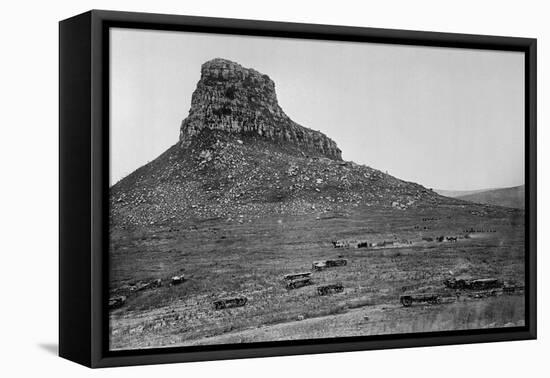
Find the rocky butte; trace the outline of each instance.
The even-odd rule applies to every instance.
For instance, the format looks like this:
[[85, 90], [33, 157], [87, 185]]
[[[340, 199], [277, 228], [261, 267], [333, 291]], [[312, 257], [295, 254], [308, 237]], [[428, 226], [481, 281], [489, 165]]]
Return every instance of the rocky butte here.
[[341, 150], [337, 147], [336, 143], [321, 132], [309, 129], [298, 124], [289, 118], [281, 108], [278, 103], [275, 91], [275, 84], [268, 76], [253, 69], [246, 68], [234, 62], [228, 60], [217, 58], [203, 64], [201, 70], [201, 77], [192, 96], [191, 108], [188, 117], [181, 123], [179, 142], [184, 147], [189, 145], [193, 137], [201, 133], [204, 129], [217, 130], [235, 134], [258, 136], [275, 142], [292, 144], [304, 151], [321, 155], [334, 160], [341, 160]]
[[375, 207], [403, 210], [411, 208], [433, 208], [437, 206], [462, 206], [465, 202], [441, 196], [418, 184], [401, 180], [370, 167], [342, 160], [340, 151], [335, 142], [320, 132], [303, 127], [290, 119], [278, 105], [274, 82], [266, 75], [224, 59], [215, 59], [202, 64], [201, 77], [193, 94], [188, 117], [181, 123], [179, 140], [157, 158], [128, 175], [110, 188], [110, 218], [112, 227], [147, 226], [158, 224], [180, 224], [198, 219], [215, 219], [245, 221], [275, 214], [294, 215], [310, 214], [320, 219], [325, 216]]

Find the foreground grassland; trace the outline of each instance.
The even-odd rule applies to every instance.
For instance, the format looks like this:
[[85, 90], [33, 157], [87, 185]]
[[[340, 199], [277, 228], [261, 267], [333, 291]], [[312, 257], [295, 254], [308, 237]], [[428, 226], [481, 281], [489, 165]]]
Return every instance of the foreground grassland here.
[[[110, 312], [110, 349], [123, 349], [333, 337], [520, 326], [524, 324], [524, 296], [518, 294], [478, 299], [463, 297], [456, 299], [454, 292], [444, 288], [442, 281], [451, 277], [492, 278], [524, 285], [524, 227], [523, 212], [503, 209], [485, 212], [473, 212], [469, 206], [443, 206], [435, 210], [420, 208], [403, 210], [366, 207], [347, 211], [301, 216], [243, 216], [237, 221], [222, 219], [197, 220], [177, 226], [112, 231], [110, 250], [110, 285], [113, 292], [127, 284], [161, 278], [163, 287], [139, 292], [129, 296], [124, 306]], [[311, 270], [312, 261], [339, 257], [347, 259], [348, 265], [312, 273], [313, 285], [288, 291], [282, 281], [282, 275]], [[334, 249], [331, 239], [367, 239], [371, 242], [408, 240], [411, 245], [378, 249]], [[398, 301], [403, 293], [439, 293], [446, 299], [439, 305], [415, 305], [405, 309]], [[244, 294], [248, 299], [247, 306], [216, 311], [212, 304], [217, 298]], [[341, 282], [345, 288], [343, 293], [321, 297], [314, 291], [317, 285]], [[422, 242], [422, 237], [443, 236], [462, 236], [456, 243]], [[169, 278], [183, 273], [187, 281], [177, 286], [169, 286]]]

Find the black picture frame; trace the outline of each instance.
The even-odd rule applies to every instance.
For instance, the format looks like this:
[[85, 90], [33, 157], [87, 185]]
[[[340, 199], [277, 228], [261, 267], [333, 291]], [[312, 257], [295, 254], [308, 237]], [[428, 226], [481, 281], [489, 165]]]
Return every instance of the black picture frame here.
[[[536, 39], [320, 25], [213, 18], [93, 10], [60, 22], [59, 27], [59, 170], [60, 200], [59, 250], [59, 356], [90, 367], [102, 367], [289, 355], [488, 342], [535, 339], [537, 334], [536, 299]], [[107, 281], [108, 210], [109, 134], [109, 81], [108, 58], [109, 46], [108, 29], [115, 26], [129, 28], [329, 40], [513, 51], [523, 52], [525, 56], [525, 136], [526, 248], [525, 327], [391, 335], [225, 345], [149, 349], [126, 351], [109, 351], [107, 347], [108, 320], [107, 315], [108, 288]]]

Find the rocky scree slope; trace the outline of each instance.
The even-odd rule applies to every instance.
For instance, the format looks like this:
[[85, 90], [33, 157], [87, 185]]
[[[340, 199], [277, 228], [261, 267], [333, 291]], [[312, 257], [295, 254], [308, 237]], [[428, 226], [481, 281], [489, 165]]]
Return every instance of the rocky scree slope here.
[[[179, 224], [199, 219], [218, 219], [230, 222], [251, 222], [254, 218], [276, 214], [292, 215], [311, 214], [319, 218], [330, 212], [344, 211], [363, 206], [380, 206], [403, 210], [411, 207], [426, 206], [431, 207], [443, 204], [455, 205], [463, 202], [441, 196], [417, 184], [403, 181], [372, 168], [341, 160], [340, 151], [332, 140], [320, 133], [301, 127], [290, 120], [277, 105], [273, 82], [266, 76], [224, 60], [217, 59], [204, 64], [202, 76], [194, 94], [189, 117], [182, 122], [180, 141], [153, 161], [138, 169], [110, 188], [110, 221], [113, 228], [122, 228], [138, 226]], [[246, 88], [247, 79], [254, 83]], [[236, 88], [228, 93], [227, 88]]]

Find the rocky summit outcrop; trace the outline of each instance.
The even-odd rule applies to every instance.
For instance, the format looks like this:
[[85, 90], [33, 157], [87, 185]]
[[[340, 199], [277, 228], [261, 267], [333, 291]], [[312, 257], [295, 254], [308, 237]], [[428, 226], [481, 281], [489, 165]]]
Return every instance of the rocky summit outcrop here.
[[154, 160], [134, 171], [110, 188], [110, 224], [112, 230], [159, 225], [193, 225], [196, 221], [212, 220], [225, 223], [251, 223], [260, 218], [287, 216], [309, 217], [322, 219], [381, 208], [391, 212], [432, 210], [436, 207], [445, 207], [485, 215], [493, 208], [444, 197], [418, 184], [401, 180], [373, 168], [342, 160], [336, 144], [323, 134], [302, 127], [291, 121], [278, 106], [273, 82], [266, 76], [228, 61], [217, 59], [203, 64], [202, 76], [194, 93], [189, 117], [182, 123], [180, 140]]
[[257, 136], [274, 142], [294, 145], [306, 154], [317, 156], [321, 155], [334, 160], [341, 160], [341, 150], [337, 147], [336, 143], [321, 132], [312, 130], [302, 126], [291, 120], [284, 112], [278, 104], [274, 83], [268, 76], [253, 69], [246, 68], [232, 61], [217, 58], [204, 63], [201, 70], [201, 78], [192, 96], [191, 108], [188, 117], [182, 121], [180, 132], [180, 145], [187, 148], [194, 137], [198, 135], [205, 129], [227, 132], [235, 135], [250, 136]]

